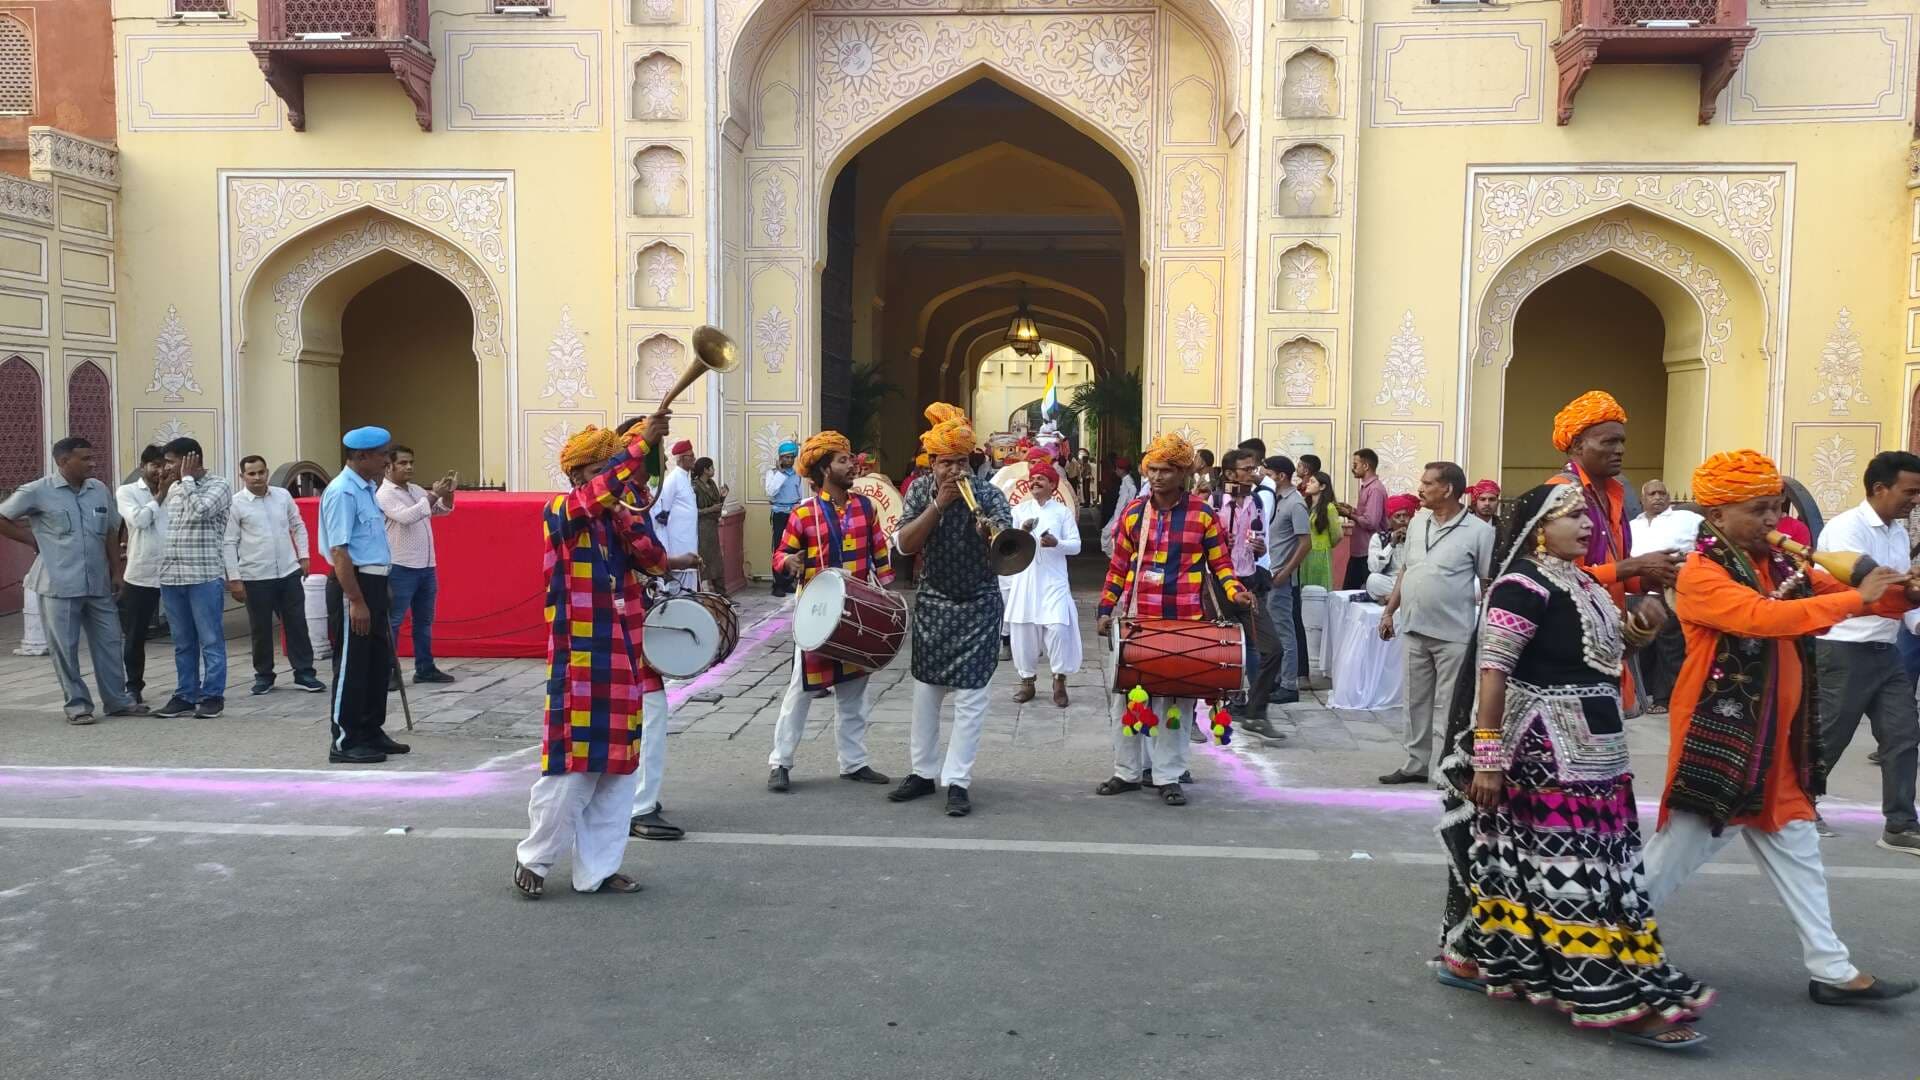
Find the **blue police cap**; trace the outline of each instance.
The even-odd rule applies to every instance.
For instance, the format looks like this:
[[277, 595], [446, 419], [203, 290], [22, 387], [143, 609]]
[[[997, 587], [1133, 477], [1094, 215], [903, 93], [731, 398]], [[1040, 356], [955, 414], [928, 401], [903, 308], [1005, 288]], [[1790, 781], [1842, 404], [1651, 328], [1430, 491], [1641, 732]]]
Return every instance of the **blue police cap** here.
[[386, 429], [375, 426], [364, 426], [345, 433], [342, 442], [347, 449], [359, 451], [378, 450], [387, 446], [391, 441], [391, 436]]

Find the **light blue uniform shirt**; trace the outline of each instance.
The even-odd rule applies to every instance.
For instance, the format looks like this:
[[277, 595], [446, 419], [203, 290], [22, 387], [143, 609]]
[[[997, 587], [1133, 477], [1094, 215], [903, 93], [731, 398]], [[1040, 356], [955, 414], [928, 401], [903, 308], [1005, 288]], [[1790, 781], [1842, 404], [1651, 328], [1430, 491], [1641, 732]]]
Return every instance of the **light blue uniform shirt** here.
[[377, 503], [375, 485], [363, 479], [350, 468], [346, 468], [330, 482], [321, 496], [319, 518], [321, 549], [330, 559], [332, 548], [345, 547], [351, 562], [357, 567], [391, 565], [391, 555], [387, 537], [385, 515]]

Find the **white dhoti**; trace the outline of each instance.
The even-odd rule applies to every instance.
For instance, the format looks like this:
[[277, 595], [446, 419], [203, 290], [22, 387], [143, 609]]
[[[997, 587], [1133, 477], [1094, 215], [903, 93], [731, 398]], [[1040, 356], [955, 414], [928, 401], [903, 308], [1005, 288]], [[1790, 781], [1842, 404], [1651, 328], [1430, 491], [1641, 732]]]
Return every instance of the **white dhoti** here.
[[23, 629], [21, 642], [13, 651], [14, 655], [29, 656], [43, 656], [48, 654], [48, 643], [42, 619], [40, 595], [31, 588], [23, 586]]
[[1860, 974], [1834, 930], [1817, 829], [1812, 821], [1792, 820], [1775, 833], [1744, 826], [1728, 826], [1716, 838], [1704, 816], [1676, 810], [1645, 846], [1643, 858], [1648, 898], [1656, 911], [1662, 910], [1679, 885], [1737, 837], [1745, 840], [1749, 853], [1775, 889], [1793, 922], [1802, 946], [1804, 964], [1813, 980], [1834, 985], [1850, 982]]
[[[1189, 726], [1206, 721], [1203, 702], [1156, 697], [1149, 699], [1148, 704], [1161, 721], [1151, 734], [1128, 735], [1119, 722], [1127, 704], [1124, 694], [1114, 693], [1109, 695], [1114, 757], [1114, 775], [1125, 782], [1140, 783], [1144, 770], [1151, 769], [1156, 784], [1175, 783], [1188, 770], [1191, 736]], [[1179, 729], [1168, 729], [1169, 708], [1177, 705], [1181, 712]]]
[[[835, 700], [839, 771], [843, 774], [854, 772], [870, 763], [865, 738], [868, 721], [866, 697], [868, 676], [840, 680], [827, 691]], [[769, 758], [769, 768], [792, 768], [799, 742], [803, 737], [813, 697], [805, 688], [803, 661], [800, 651], [796, 647], [792, 673], [774, 730], [774, 746]]]
[[628, 838], [629, 812], [641, 774], [573, 773], [540, 776], [533, 785], [529, 803], [530, 834], [516, 847], [516, 859], [523, 867], [545, 878], [561, 855], [571, 849], [573, 858], [573, 889], [591, 893], [620, 868]]
[[1083, 661], [1081, 637], [1077, 625], [1017, 623], [1010, 625], [1012, 658], [1018, 674], [1024, 679], [1036, 678], [1039, 660], [1044, 656], [1051, 674], [1061, 675], [1077, 672]]
[[[971, 771], [976, 757], [988, 704], [988, 688], [959, 689], [916, 681], [914, 688], [914, 711], [910, 737], [911, 772], [916, 776], [964, 788], [971, 787]], [[940, 753], [940, 714], [948, 694], [955, 696], [954, 721], [943, 766]]]
[[644, 695], [642, 701], [643, 736], [639, 771], [640, 781], [635, 793], [632, 815], [636, 817], [651, 813], [658, 809], [667, 759], [667, 747], [671, 715], [666, 693], [662, 691]]

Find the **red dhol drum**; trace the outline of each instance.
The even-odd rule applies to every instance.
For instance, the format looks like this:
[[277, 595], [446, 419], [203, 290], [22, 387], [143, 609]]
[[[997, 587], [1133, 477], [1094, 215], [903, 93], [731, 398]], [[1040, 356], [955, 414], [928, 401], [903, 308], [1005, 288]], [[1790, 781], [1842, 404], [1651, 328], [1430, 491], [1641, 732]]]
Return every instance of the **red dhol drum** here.
[[1137, 685], [1154, 697], [1213, 699], [1245, 693], [1244, 632], [1240, 624], [1192, 620], [1144, 619], [1120, 621], [1118, 632], [1118, 650], [1114, 690], [1124, 694]]
[[823, 570], [800, 591], [793, 621], [793, 639], [801, 650], [817, 653], [833, 660], [871, 671], [881, 669], [895, 657], [905, 642], [908, 626], [908, 612], [905, 600], [881, 587], [854, 578], [835, 567]]

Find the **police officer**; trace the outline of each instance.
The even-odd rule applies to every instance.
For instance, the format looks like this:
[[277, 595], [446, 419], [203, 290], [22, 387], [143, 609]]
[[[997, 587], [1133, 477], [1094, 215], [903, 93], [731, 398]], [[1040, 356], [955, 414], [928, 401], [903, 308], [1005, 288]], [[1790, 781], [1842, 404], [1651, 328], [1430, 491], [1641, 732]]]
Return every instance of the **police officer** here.
[[384, 762], [391, 754], [407, 754], [411, 747], [390, 738], [383, 730], [390, 673], [394, 664], [388, 633], [390, 556], [384, 514], [374, 497], [388, 463], [389, 432], [379, 427], [360, 427], [345, 434], [346, 466], [329, 484], [321, 497], [319, 517], [321, 544], [333, 569], [327, 587], [328, 631], [334, 648], [329, 763], [363, 764]]

